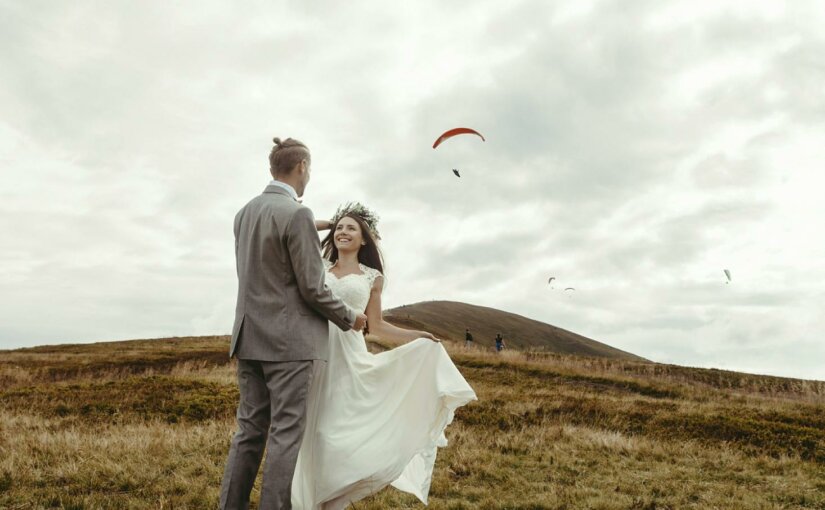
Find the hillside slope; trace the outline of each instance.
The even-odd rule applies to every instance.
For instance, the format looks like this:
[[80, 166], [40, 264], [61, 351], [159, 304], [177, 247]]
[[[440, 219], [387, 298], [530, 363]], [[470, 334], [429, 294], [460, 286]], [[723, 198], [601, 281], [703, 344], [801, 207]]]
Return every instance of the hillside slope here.
[[426, 330], [441, 338], [463, 343], [465, 327], [469, 327], [473, 335], [475, 344], [480, 346], [493, 347], [496, 333], [500, 332], [509, 348], [541, 350], [563, 354], [569, 354], [627, 360], [646, 361], [645, 359], [575, 333], [519, 315], [487, 307], [451, 301], [429, 301], [398, 307], [383, 312], [387, 321], [401, 327]]

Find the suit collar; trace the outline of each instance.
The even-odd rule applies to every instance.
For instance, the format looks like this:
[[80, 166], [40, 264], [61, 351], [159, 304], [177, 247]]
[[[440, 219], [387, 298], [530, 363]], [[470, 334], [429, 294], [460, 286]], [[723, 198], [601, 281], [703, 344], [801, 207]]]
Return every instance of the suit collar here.
[[288, 190], [278, 185], [270, 184], [265, 188], [264, 193], [271, 193], [280, 194], [285, 196], [296, 201], [298, 201]]

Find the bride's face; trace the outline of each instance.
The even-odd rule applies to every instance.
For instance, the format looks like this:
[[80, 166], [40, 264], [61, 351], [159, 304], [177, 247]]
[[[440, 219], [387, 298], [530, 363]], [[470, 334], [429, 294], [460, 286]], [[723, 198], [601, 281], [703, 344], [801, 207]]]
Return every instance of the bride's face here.
[[334, 237], [335, 246], [339, 252], [344, 251], [358, 251], [363, 243], [363, 236], [359, 225], [352, 217], [345, 217], [340, 220], [336, 226]]

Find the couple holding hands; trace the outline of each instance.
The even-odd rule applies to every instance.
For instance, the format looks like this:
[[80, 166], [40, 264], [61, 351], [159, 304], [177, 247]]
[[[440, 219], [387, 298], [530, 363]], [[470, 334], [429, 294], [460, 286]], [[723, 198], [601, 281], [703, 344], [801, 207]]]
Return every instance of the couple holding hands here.
[[[240, 396], [237, 414], [237, 429], [230, 447], [220, 493], [220, 509], [245, 509], [266, 448], [259, 509], [338, 510], [389, 485], [413, 494], [426, 505], [437, 448], [447, 444], [444, 432], [456, 409], [477, 397], [450, 359], [440, 341], [428, 332], [403, 329], [382, 320], [381, 301], [384, 280], [376, 215], [360, 204], [342, 206], [331, 221], [315, 221], [312, 211], [300, 203], [312, 173], [310, 150], [298, 140], [276, 138], [269, 159], [273, 181], [237, 213], [234, 223], [236, 261], [239, 284], [230, 355], [237, 358]], [[363, 333], [366, 326], [371, 334], [403, 345], [376, 355], [368, 351]], [[322, 243], [317, 231], [330, 230]]]

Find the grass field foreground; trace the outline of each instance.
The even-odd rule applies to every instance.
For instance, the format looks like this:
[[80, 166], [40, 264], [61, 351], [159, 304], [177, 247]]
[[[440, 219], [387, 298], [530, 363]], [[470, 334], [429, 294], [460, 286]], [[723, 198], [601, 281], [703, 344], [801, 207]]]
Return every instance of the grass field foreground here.
[[[825, 383], [640, 362], [512, 351], [496, 354], [444, 342], [449, 353], [480, 399], [460, 409], [448, 431], [449, 447], [439, 450], [428, 507], [436, 509], [795, 509], [825, 509]], [[216, 508], [221, 475], [234, 425], [233, 417], [238, 395], [233, 364], [227, 359], [227, 337], [198, 337], [45, 347], [4, 352], [0, 364], [0, 508], [24, 509], [33, 508]], [[359, 509], [423, 508], [416, 499], [390, 487], [354, 506]], [[374, 352], [393, 347], [373, 339], [369, 345]], [[257, 499], [260, 479], [252, 497]]]

